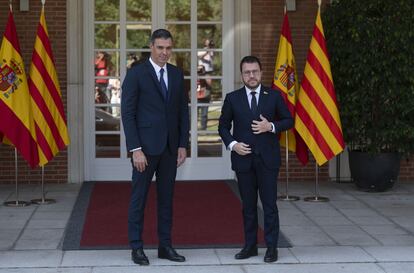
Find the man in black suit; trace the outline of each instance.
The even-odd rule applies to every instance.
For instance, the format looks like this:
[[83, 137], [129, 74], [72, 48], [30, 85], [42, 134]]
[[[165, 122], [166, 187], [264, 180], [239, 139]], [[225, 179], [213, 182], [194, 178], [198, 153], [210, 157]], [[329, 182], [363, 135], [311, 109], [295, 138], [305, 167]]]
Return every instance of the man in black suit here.
[[171, 237], [173, 194], [177, 168], [185, 162], [189, 135], [189, 123], [188, 98], [184, 88], [183, 72], [175, 66], [167, 63], [171, 55], [173, 44], [171, 33], [164, 29], [159, 29], [153, 32], [150, 45], [151, 53], [150, 58], [146, 61], [130, 68], [127, 73], [122, 86], [121, 112], [128, 151], [132, 152], [133, 171], [132, 176], [132, 188], [128, 216], [128, 234], [130, 245], [132, 249], [132, 259], [136, 264], [148, 265], [149, 261], [143, 250], [143, 241], [142, 234], [144, 223], [144, 212], [149, 186], [155, 172], [156, 175], [157, 195], [158, 233], [159, 245], [157, 257], [183, 263], [185, 258], [177, 253], [172, 247]]
[[[235, 255], [235, 259], [244, 259], [258, 255], [257, 244], [258, 219], [257, 212], [257, 193], [259, 192], [264, 212], [264, 232], [267, 249], [264, 259], [265, 263], [277, 261], [278, 257], [277, 247], [279, 231], [279, 220], [276, 202], [277, 198], [277, 179], [281, 160], [278, 133], [293, 127], [293, 119], [279, 92], [272, 90], [261, 85], [262, 70], [260, 60], [253, 56], [245, 56], [240, 63], [241, 76], [245, 86], [226, 95], [219, 122], [219, 133], [225, 145], [231, 152], [232, 169], [236, 172], [240, 194], [242, 199], [245, 242], [243, 249]], [[231, 134], [232, 122], [234, 127]]]

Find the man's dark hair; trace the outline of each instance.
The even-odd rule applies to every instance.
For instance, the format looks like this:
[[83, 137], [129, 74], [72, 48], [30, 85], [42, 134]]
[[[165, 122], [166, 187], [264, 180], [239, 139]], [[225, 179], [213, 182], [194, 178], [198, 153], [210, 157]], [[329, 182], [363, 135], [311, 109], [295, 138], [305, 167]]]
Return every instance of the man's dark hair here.
[[242, 67], [244, 63], [258, 63], [260, 70], [262, 70], [262, 66], [260, 60], [255, 56], [246, 56], [241, 60], [240, 65], [240, 72], [242, 72]]
[[168, 30], [164, 29], [157, 29], [152, 33], [150, 41], [152, 45], [153, 43], [154, 45], [155, 40], [160, 38], [163, 39], [169, 39], [173, 40], [171, 33]]

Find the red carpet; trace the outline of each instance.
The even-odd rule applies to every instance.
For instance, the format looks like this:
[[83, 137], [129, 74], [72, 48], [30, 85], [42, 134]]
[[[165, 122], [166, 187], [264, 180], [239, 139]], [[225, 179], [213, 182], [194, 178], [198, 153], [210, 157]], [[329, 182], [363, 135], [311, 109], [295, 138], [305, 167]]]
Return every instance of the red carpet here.
[[[173, 245], [179, 247], [193, 247], [242, 246], [244, 241], [241, 211], [241, 204], [238, 198], [224, 181], [208, 181], [206, 182], [177, 182], [175, 187], [173, 229]], [[130, 184], [123, 182], [116, 182], [112, 183], [96, 183], [93, 188], [88, 206], [80, 243], [80, 247], [88, 248], [101, 247], [128, 247], [127, 228], [127, 215], [130, 192]], [[145, 247], [158, 245], [156, 223], [156, 185], [152, 184], [150, 189], [145, 214], [144, 241]], [[258, 235], [259, 243], [263, 244], [263, 232], [261, 228]]]

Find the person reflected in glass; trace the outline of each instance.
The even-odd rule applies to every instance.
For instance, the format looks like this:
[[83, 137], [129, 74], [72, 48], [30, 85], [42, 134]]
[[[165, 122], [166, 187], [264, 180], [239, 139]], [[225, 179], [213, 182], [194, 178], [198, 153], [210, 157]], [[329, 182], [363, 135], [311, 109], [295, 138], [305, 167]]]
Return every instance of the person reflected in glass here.
[[209, 39], [205, 39], [204, 44], [204, 50], [198, 52], [198, 67], [197, 71], [199, 76], [197, 84], [197, 102], [205, 105], [198, 106], [198, 111], [200, 119], [200, 130], [206, 130], [208, 125], [208, 112], [209, 104], [211, 100], [212, 82], [211, 75], [214, 70], [214, 52], [210, 49], [214, 47], [214, 43]]
[[109, 103], [110, 99], [110, 96], [108, 88], [109, 81], [108, 77], [110, 72], [111, 66], [110, 56], [107, 52], [103, 51], [98, 51], [95, 60], [95, 102], [98, 103]]
[[197, 81], [197, 99], [198, 103], [203, 104], [205, 105], [198, 106], [198, 110], [200, 119], [200, 130], [206, 130], [207, 128], [208, 116], [208, 107], [209, 109], [208, 103], [210, 103], [211, 97], [211, 83], [212, 81], [210, 77], [206, 76], [206, 74], [204, 71], [204, 67], [199, 65], [197, 73], [198, 72], [199, 77]]

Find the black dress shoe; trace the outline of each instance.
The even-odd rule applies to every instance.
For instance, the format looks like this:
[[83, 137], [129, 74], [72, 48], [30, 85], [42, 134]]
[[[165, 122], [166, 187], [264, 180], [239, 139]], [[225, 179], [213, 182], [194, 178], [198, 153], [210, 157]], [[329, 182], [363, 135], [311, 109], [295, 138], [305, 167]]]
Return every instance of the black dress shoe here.
[[264, 262], [269, 263], [274, 262], [278, 260], [278, 251], [276, 247], [268, 247], [264, 257]]
[[176, 262], [183, 262], [185, 261], [185, 257], [181, 255], [180, 255], [170, 246], [166, 246], [162, 247], [159, 247], [158, 250], [158, 258], [165, 259]]
[[253, 246], [249, 247], [245, 247], [239, 252], [235, 255], [235, 259], [245, 259], [249, 258], [253, 256], [257, 256], [258, 255], [258, 251], [257, 246]]
[[142, 248], [138, 248], [140, 249], [133, 249], [131, 253], [132, 260], [135, 264], [144, 265], [149, 265], [149, 261]]

